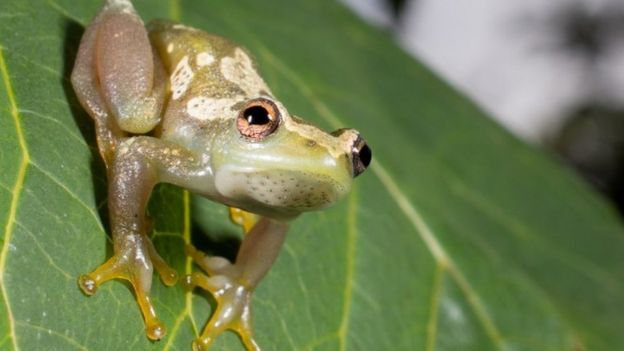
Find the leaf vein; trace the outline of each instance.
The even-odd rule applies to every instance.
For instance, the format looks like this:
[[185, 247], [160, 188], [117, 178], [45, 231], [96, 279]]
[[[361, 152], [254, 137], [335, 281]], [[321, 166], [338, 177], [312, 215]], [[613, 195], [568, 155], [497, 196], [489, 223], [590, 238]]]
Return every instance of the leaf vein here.
[[338, 335], [335, 333], [330, 333], [321, 337], [316, 340], [314, 340], [302, 348], [302, 350], [311, 351], [319, 346], [320, 346], [333, 340], [338, 338]]
[[548, 240], [547, 236], [538, 236], [533, 234], [533, 231], [524, 224], [492, 204], [489, 200], [469, 189], [458, 181], [455, 189], [460, 196], [471, 204], [476, 209], [503, 227], [507, 229], [507, 231], [521, 240], [538, 240], [542, 243], [536, 246], [537, 249], [547, 251], [548, 255], [556, 259], [561, 263], [584, 274], [590, 279], [595, 280], [596, 282], [622, 291], [623, 289], [621, 280], [617, 276], [577, 253], [568, 250], [564, 251], [559, 245], [553, 250], [553, 244]]
[[1, 188], [9, 192], [10, 194], [12, 191], [13, 190], [6, 185], [2, 183], [0, 183], [0, 188]]
[[68, 194], [72, 198], [82, 207], [87, 210], [91, 216], [92, 216], [102, 232], [106, 232], [105, 231], [100, 221], [99, 215], [96, 212], [92, 207], [88, 205], [81, 199], [70, 189], [53, 175], [31, 160], [30, 163], [33, 167], [39, 171]]
[[0, 15], [0, 19], [8, 19], [20, 17], [24, 17], [28, 16], [28, 14], [24, 12], [20, 12], [22, 13], [1, 13]]
[[339, 327], [338, 334], [340, 341], [340, 350], [345, 351], [347, 347], [348, 330], [350, 321], [351, 309], [353, 294], [353, 289], [355, 277], [355, 266], [356, 244], [358, 239], [357, 226], [357, 192], [355, 186], [351, 192], [347, 212], [346, 258], [347, 262], [346, 267], [346, 271], [344, 295], [344, 303], [341, 322]]
[[35, 245], [48, 261], [51, 266], [58, 271], [69, 280], [73, 280], [73, 277], [59, 266], [58, 266], [54, 260], [46, 250], [41, 246], [40, 241], [33, 232], [20, 222], [16, 221], [17, 225], [24, 230], [24, 232], [31, 236]]
[[19, 108], [19, 112], [22, 114], [29, 114], [51, 122], [59, 126], [65, 130], [72, 138], [80, 142], [84, 146], [91, 148], [84, 139], [68, 128], [67, 125], [62, 123], [56, 119], [52, 117], [32, 110], [24, 109]]
[[[299, 287], [303, 294], [303, 301], [311, 301], [309, 296], [309, 292], [303, 280], [303, 276], [301, 272], [301, 268], [295, 252], [288, 243], [284, 243], [284, 248], [285, 252], [291, 256], [293, 262], [293, 266], [296, 274], [295, 274]], [[318, 333], [317, 327], [312, 315], [311, 307], [309, 303], [306, 303], [306, 313], [311, 325], [313, 329], [313, 334], [315, 337]]]
[[426, 324], [426, 334], [425, 351], [434, 351], [437, 334], [438, 318], [438, 311], [441, 298], [443, 278], [445, 270], [444, 266], [438, 263], [435, 268], [434, 277], [432, 284], [432, 294], [430, 302], [429, 318]]
[[263, 300], [256, 298], [255, 301], [266, 306], [274, 311], [276, 316], [279, 321], [281, 327], [287, 340], [290, 345], [290, 349], [295, 350], [300, 350], [301, 348], [297, 346], [293, 338], [292, 337], [292, 333], [289, 333], [286, 321], [284, 318], [280, 308], [277, 306], [273, 300]]
[[64, 16], [75, 21], [75, 22], [79, 23], [84, 27], [85, 25], [82, 20], [78, 18], [73, 16], [71, 13], [61, 6], [55, 2], [51, 0], [46, 1], [50, 7], [51, 7], [59, 13]]
[[9, 249], [16, 220], [19, 201], [21, 196], [30, 158], [21, 124], [14, 92], [7, 66], [5, 61], [3, 49], [0, 47], [0, 75], [2, 76], [9, 102], [11, 106], [11, 115], [14, 123], [20, 149], [22, 154], [18, 169], [17, 177], [12, 190], [12, 196], [8, 219], [5, 228], [3, 238], [4, 242], [0, 254], [0, 289], [4, 297], [7, 313], [11, 338], [14, 350], [18, 350], [13, 313], [9, 300], [4, 277]]
[[38, 62], [34, 61], [29, 57], [25, 55], [16, 52], [8, 49], [7, 47], [3, 47], [6, 52], [10, 52], [12, 56], [15, 56], [19, 58], [21, 63], [27, 63], [44, 71], [54, 75], [66, 81], [70, 80], [60, 72], [51, 67], [42, 64]]
[[164, 237], [180, 239], [186, 242], [185, 238], [179, 233], [174, 232], [170, 232], [162, 231], [164, 232], [156, 231], [151, 235], [151, 239], [154, 240], [157, 238]]
[[[172, 347], [175, 336], [177, 334], [182, 323], [187, 316], [190, 321], [195, 335], [197, 336], [198, 332], [195, 320], [194, 320], [192, 304], [192, 293], [187, 291], [185, 298], [185, 304], [184, 309], [180, 312], [176, 318], [167, 342], [163, 348], [163, 351], [167, 351]], [[185, 190], [183, 193], [184, 214], [183, 233], [183, 238], [186, 244], [189, 245], [191, 239], [190, 196], [189, 192]], [[191, 258], [187, 256], [185, 264], [185, 270], [186, 274], [192, 274], [192, 265], [193, 263]]]
[[46, 327], [35, 325], [17, 320], [17, 324], [21, 326], [45, 332], [51, 335], [56, 336], [64, 340], [78, 349], [84, 351], [89, 351], [89, 349], [74, 339], [66, 335], [52, 329]]
[[354, 284], [354, 295], [357, 295], [363, 300], [373, 309], [377, 311], [381, 311], [383, 308], [378, 301], [375, 300], [374, 297], [367, 293], [365, 289], [361, 288], [357, 281], [356, 281], [352, 284]]

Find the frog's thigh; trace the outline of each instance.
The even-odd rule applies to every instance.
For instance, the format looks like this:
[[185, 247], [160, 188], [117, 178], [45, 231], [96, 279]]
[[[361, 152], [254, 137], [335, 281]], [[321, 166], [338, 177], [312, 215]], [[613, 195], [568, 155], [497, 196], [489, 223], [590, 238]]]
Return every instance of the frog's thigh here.
[[111, 118], [106, 105], [101, 96], [96, 74], [94, 60], [95, 40], [97, 36], [98, 21], [96, 19], [86, 30], [81, 40], [74, 67], [72, 71], [71, 80], [74, 90], [81, 104], [88, 112], [95, 122], [97, 140], [100, 153], [107, 167], [111, 164], [113, 159], [116, 145], [119, 138], [124, 137], [125, 133], [120, 129], [115, 121]]
[[115, 8], [103, 11], [97, 24], [97, 36], [95, 40], [95, 52], [94, 58], [103, 98], [120, 127], [125, 131], [133, 133], [145, 133], [153, 129], [160, 120], [160, 115], [164, 97], [165, 83], [165, 74], [163, 66], [160, 60], [153, 50], [143, 23], [136, 13]]

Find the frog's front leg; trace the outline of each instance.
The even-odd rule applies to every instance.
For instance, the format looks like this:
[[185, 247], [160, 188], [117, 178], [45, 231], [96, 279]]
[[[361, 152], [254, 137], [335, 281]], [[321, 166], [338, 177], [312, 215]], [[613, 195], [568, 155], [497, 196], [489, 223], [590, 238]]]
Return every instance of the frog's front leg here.
[[209, 257], [191, 247], [186, 251], [209, 276], [197, 272], [185, 277], [183, 283], [190, 289], [197, 286], [210, 292], [218, 304], [209, 322], [200, 336], [193, 344], [194, 351], [204, 351], [208, 349], [218, 335], [227, 329], [232, 330], [239, 334], [246, 348], [251, 351], [261, 350], [253, 338], [251, 319], [251, 296], [255, 288], [266, 274], [277, 257], [284, 240], [288, 227], [287, 223], [263, 217], [247, 232], [239, 250], [235, 263], [231, 264], [227, 259], [220, 257]]
[[109, 207], [114, 250], [114, 256], [94, 271], [81, 277], [79, 281], [82, 290], [89, 295], [93, 295], [99, 285], [109, 280], [118, 278], [127, 280], [131, 283], [145, 321], [147, 337], [154, 340], [162, 338], [165, 333], [165, 328], [158, 318], [149, 297], [154, 267], [166, 285], [173, 285], [177, 279], [176, 272], [165, 263], [156, 251], [151, 241], [147, 236], [147, 231], [150, 226], [145, 214], [146, 206], [153, 188], [156, 183], [179, 171], [189, 175], [197, 164], [193, 156], [187, 151], [174, 144], [150, 137], [141, 136], [127, 139], [120, 144], [115, 153], [110, 171], [109, 190]]

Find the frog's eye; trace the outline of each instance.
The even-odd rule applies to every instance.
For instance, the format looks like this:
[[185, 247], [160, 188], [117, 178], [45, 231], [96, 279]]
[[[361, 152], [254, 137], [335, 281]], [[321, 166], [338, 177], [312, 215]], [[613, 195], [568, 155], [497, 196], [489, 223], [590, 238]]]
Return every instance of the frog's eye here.
[[248, 102], [241, 111], [237, 119], [237, 128], [242, 135], [257, 141], [269, 135], [276, 130], [279, 123], [280, 117], [279, 111], [276, 105], [270, 100], [262, 98], [258, 98]]

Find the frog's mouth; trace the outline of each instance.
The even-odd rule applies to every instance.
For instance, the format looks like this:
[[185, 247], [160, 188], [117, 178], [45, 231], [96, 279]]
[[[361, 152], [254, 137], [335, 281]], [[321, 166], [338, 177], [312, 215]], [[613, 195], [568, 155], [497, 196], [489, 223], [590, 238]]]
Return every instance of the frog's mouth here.
[[325, 208], [334, 203], [348, 193], [350, 186], [350, 182], [342, 183], [324, 174], [303, 172], [304, 171], [256, 171], [236, 169], [226, 166], [217, 173], [215, 183], [218, 191], [227, 198], [235, 202], [241, 202], [248, 206], [241, 207], [266, 207], [280, 211], [290, 212], [294, 211], [298, 212], [315, 210]]

